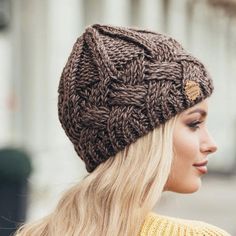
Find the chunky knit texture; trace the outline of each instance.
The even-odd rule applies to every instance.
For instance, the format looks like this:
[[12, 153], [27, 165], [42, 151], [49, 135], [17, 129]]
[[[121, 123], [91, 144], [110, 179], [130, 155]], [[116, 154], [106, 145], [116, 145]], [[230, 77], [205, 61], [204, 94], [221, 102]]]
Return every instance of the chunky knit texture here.
[[230, 234], [229, 234], [223, 230], [215, 226], [199, 221], [194, 221], [181, 219], [177, 218], [158, 215], [152, 212], [151, 212], [146, 219], [143, 225], [140, 233], [139, 236], [165, 236], [163, 235], [170, 236], [230, 236]]
[[181, 112], [210, 96], [213, 90], [212, 81], [203, 64], [197, 59], [185, 51], [177, 41], [166, 35], [136, 28], [127, 28], [96, 24], [86, 28], [85, 32], [77, 39], [62, 73], [59, 85], [58, 113], [60, 121], [67, 135], [74, 145], [76, 152], [85, 163], [87, 171], [91, 172], [100, 164], [139, 138]]

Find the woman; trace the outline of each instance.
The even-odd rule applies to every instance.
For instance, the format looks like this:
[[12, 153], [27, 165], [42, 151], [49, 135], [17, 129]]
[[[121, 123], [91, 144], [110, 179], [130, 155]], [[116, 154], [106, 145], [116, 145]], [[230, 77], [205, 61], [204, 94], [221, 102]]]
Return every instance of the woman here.
[[17, 236], [65, 236], [88, 236], [97, 235], [101, 236], [170, 235], [230, 235], [217, 227], [202, 222], [186, 220], [163, 216], [157, 214], [151, 211], [160, 198], [163, 191], [170, 191], [182, 193], [192, 193], [198, 190], [201, 184], [201, 176], [207, 172], [207, 155], [215, 152], [217, 148], [207, 129], [206, 122], [208, 110], [208, 97], [212, 94], [213, 88], [212, 81], [203, 64], [197, 59], [184, 50], [182, 46], [172, 38], [161, 34], [135, 28], [127, 28], [96, 24], [87, 28], [83, 34], [76, 42], [61, 76], [59, 87], [58, 113], [61, 124], [79, 156], [84, 162], [89, 174], [79, 183], [66, 192], [53, 212], [37, 222], [23, 226], [18, 232]]

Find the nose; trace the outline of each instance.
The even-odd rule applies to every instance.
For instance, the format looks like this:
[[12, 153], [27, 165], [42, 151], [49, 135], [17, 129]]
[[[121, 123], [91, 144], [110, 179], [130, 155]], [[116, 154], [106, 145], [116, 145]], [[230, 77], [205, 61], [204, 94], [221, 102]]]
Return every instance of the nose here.
[[202, 152], [209, 154], [216, 152], [217, 150], [218, 149], [216, 144], [214, 140], [208, 131], [207, 130], [206, 137], [204, 140], [204, 142], [202, 142], [201, 149]]

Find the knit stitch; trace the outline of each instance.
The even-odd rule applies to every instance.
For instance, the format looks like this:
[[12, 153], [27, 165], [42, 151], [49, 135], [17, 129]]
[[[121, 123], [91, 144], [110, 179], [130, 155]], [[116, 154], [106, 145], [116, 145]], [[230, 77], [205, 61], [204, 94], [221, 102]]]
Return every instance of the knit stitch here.
[[143, 225], [140, 233], [139, 236], [165, 236], [163, 235], [170, 236], [225, 236], [231, 236], [227, 232], [213, 225], [203, 222], [194, 220], [190, 220], [182, 219], [154, 214], [156, 213], [152, 212], [147, 216]]

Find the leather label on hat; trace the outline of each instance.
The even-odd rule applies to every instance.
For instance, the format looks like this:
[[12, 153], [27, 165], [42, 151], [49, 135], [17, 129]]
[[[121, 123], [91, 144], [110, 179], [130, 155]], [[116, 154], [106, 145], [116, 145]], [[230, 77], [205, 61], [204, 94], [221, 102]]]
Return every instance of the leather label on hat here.
[[198, 83], [194, 81], [188, 80], [187, 79], [185, 86], [185, 93], [189, 100], [190, 100], [194, 101], [200, 94], [200, 87]]

